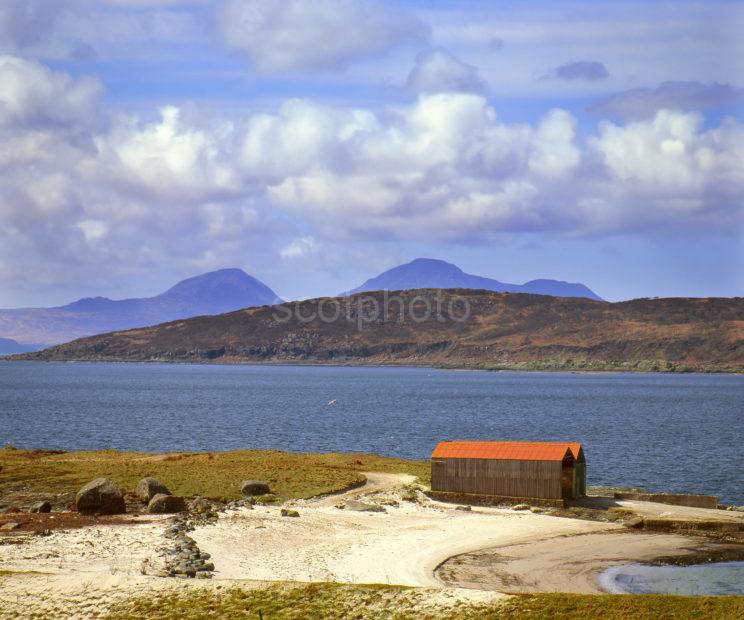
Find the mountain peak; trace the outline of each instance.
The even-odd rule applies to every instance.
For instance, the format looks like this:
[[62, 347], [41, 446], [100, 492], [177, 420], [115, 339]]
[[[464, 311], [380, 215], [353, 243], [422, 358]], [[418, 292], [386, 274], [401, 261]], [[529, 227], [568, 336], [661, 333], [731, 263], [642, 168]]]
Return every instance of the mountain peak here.
[[271, 289], [239, 268], [228, 268], [214, 271], [182, 280], [166, 291], [154, 297], [114, 300], [103, 297], [84, 298], [62, 307], [43, 309], [0, 310], [0, 326], [5, 326], [6, 330], [0, 334], [24, 342], [43, 342], [55, 344], [83, 336], [162, 323], [202, 315], [220, 314], [248, 307], [270, 305], [282, 302]]
[[561, 297], [585, 297], [597, 300], [602, 299], [582, 284], [543, 279], [533, 280], [523, 285], [505, 283], [494, 279], [468, 274], [455, 265], [439, 259], [425, 258], [417, 258], [410, 262], [390, 269], [377, 276], [366, 281], [360, 287], [341, 294], [345, 295], [374, 290], [398, 290], [422, 288], [449, 288], [482, 289], [500, 292], [518, 292], [540, 294]]
[[160, 295], [156, 299], [177, 301], [185, 303], [193, 303], [199, 308], [203, 314], [215, 314], [238, 309], [243, 307], [261, 305], [270, 305], [281, 301], [271, 289], [239, 268], [226, 268], [198, 275], [181, 281]]

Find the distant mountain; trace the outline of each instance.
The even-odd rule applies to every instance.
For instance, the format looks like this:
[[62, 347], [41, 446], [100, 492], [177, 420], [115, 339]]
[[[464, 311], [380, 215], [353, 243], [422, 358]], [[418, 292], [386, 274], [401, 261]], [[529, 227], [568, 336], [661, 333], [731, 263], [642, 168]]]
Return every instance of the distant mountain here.
[[0, 310], [0, 336], [10, 338], [22, 343], [34, 344], [45, 343], [50, 345], [100, 333], [134, 328], [202, 315], [219, 314], [243, 308], [281, 303], [281, 299], [267, 286], [239, 269], [223, 269], [183, 280], [163, 293], [154, 297], [113, 300], [103, 297], [84, 298], [61, 307]]
[[0, 356], [31, 352], [37, 350], [37, 347], [23, 345], [11, 339], [4, 338], [0, 338]]
[[493, 369], [695, 371], [744, 372], [744, 298], [690, 298], [644, 299], [614, 303], [584, 299], [460, 289], [418, 289], [398, 292], [399, 301], [388, 307], [383, 292], [370, 292], [349, 298], [323, 298], [196, 318], [133, 330], [94, 336], [14, 358], [32, 360], [141, 361], [287, 363], [433, 365], [449, 367]]
[[422, 288], [459, 288], [488, 290], [498, 292], [527, 293], [547, 295], [559, 297], [581, 297], [596, 300], [602, 299], [583, 284], [544, 279], [531, 280], [523, 285], [504, 283], [497, 280], [465, 273], [459, 267], [441, 260], [422, 258], [418, 258], [409, 263], [391, 269], [367, 281], [359, 287], [340, 295], [347, 295], [374, 290], [402, 290]]

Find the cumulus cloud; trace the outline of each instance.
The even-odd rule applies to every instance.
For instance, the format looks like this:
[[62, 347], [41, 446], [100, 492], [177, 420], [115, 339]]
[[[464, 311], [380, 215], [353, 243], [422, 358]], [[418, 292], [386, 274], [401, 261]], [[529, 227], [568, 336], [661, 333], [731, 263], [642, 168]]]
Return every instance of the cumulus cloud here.
[[346, 132], [348, 120], [340, 119], [328, 125], [329, 149], [320, 148], [302, 173], [295, 170], [270, 181], [266, 193], [275, 204], [314, 220], [327, 234], [386, 235], [421, 238], [466, 239], [503, 231], [564, 231], [571, 234], [592, 235], [681, 228], [694, 221], [720, 231], [740, 217], [742, 208], [733, 188], [741, 186], [741, 175], [731, 168], [742, 148], [740, 127], [732, 122], [705, 132], [698, 116], [665, 111], [649, 121], [620, 125], [607, 122], [583, 143], [577, 142], [574, 117], [564, 110], [550, 111], [535, 127], [502, 123], [483, 97], [467, 94], [422, 95], [413, 106], [397, 109], [391, 118]]
[[0, 125], [42, 126], [52, 123], [64, 123], [84, 121], [90, 118], [103, 88], [99, 81], [90, 77], [84, 77], [76, 80], [64, 73], [52, 71], [42, 64], [12, 56], [0, 56]]
[[201, 201], [234, 195], [240, 190], [240, 181], [230, 160], [232, 150], [229, 141], [225, 139], [231, 130], [231, 126], [213, 127], [207, 130], [191, 127], [182, 122], [180, 109], [172, 105], [160, 109], [160, 120], [143, 126], [135, 121], [117, 123], [108, 134], [96, 138], [101, 162], [106, 162], [117, 175], [156, 196], [176, 198], [183, 201]]
[[479, 75], [476, 67], [462, 62], [445, 50], [433, 49], [422, 52], [417, 55], [416, 62], [407, 79], [407, 88], [411, 91], [418, 93], [425, 92], [481, 92], [485, 91], [485, 85]]
[[[589, 236], [683, 230], [732, 232], [744, 216], [740, 197], [744, 191], [744, 127], [732, 120], [707, 129], [699, 115], [663, 109], [650, 118], [626, 123], [602, 121], [594, 135], [578, 138], [575, 118], [564, 110], [552, 110], [535, 124], [503, 122], [485, 97], [470, 92], [422, 93], [414, 102], [381, 109], [345, 108], [304, 100], [288, 100], [272, 111], [238, 113], [228, 120], [165, 105], [155, 116], [113, 115], [100, 107], [100, 86], [56, 72], [38, 63], [9, 58], [0, 68], [0, 215], [0, 263], [5, 284], [99, 276], [101, 263], [121, 275], [148, 272], [155, 265], [178, 263], [201, 269], [239, 261], [248, 246], [256, 253], [296, 260], [343, 239], [485, 240], [503, 232], [547, 232]], [[101, 122], [89, 123], [88, 117], [103, 116]]]
[[596, 61], [573, 61], [551, 69], [543, 79], [575, 80], [598, 81], [609, 78], [609, 72], [603, 63]]
[[414, 17], [401, 11], [394, 11], [370, 0], [316, 0], [312, 3], [301, 0], [225, 0], [217, 12], [217, 25], [219, 33], [227, 45], [245, 54], [253, 67], [261, 71], [341, 70], [355, 61], [386, 52], [401, 44], [422, 39], [427, 35], [426, 27]]
[[590, 108], [596, 115], [633, 119], [653, 117], [659, 109], [674, 109], [686, 111], [699, 111], [744, 103], [744, 89], [727, 84], [712, 83], [667, 81], [654, 88], [638, 88], [611, 95]]

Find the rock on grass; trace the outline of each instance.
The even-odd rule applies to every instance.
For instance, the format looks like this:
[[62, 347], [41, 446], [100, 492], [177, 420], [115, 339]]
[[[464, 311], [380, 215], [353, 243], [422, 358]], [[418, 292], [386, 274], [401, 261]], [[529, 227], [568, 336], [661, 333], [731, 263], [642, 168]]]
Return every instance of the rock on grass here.
[[148, 504], [152, 498], [159, 494], [167, 495], [171, 495], [171, 493], [167, 487], [155, 478], [150, 477], [146, 477], [139, 481], [135, 491], [140, 500]]
[[185, 512], [187, 508], [184, 498], [176, 496], [163, 494], [156, 494], [150, 501], [147, 508], [147, 512], [151, 514], [167, 514]]
[[95, 514], [104, 515], [125, 513], [125, 502], [122, 492], [114, 482], [106, 478], [97, 478], [81, 488], [76, 495], [76, 507], [78, 511], [83, 514]]
[[245, 480], [242, 482], [241, 489], [244, 496], [258, 496], [268, 494], [270, 493], [270, 488], [268, 482], [257, 480]]

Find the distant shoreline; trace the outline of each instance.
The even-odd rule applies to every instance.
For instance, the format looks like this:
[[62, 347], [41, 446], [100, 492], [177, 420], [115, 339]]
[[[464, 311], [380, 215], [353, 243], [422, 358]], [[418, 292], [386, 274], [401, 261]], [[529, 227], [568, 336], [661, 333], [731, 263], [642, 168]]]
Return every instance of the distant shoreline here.
[[744, 375], [744, 370], [709, 370], [696, 368], [688, 369], [606, 368], [555, 367], [523, 366], [504, 366], [486, 367], [475, 365], [447, 365], [386, 362], [373, 363], [333, 362], [295, 360], [269, 360], [255, 361], [242, 359], [238, 360], [175, 360], [157, 359], [143, 360], [116, 358], [94, 359], [27, 359], [15, 359], [16, 355], [0, 357], [0, 363], [28, 363], [104, 364], [179, 365], [228, 366], [287, 366], [377, 368], [414, 368], [451, 371], [514, 372], [558, 374], [617, 374], [692, 375], [730, 375], [737, 376]]

